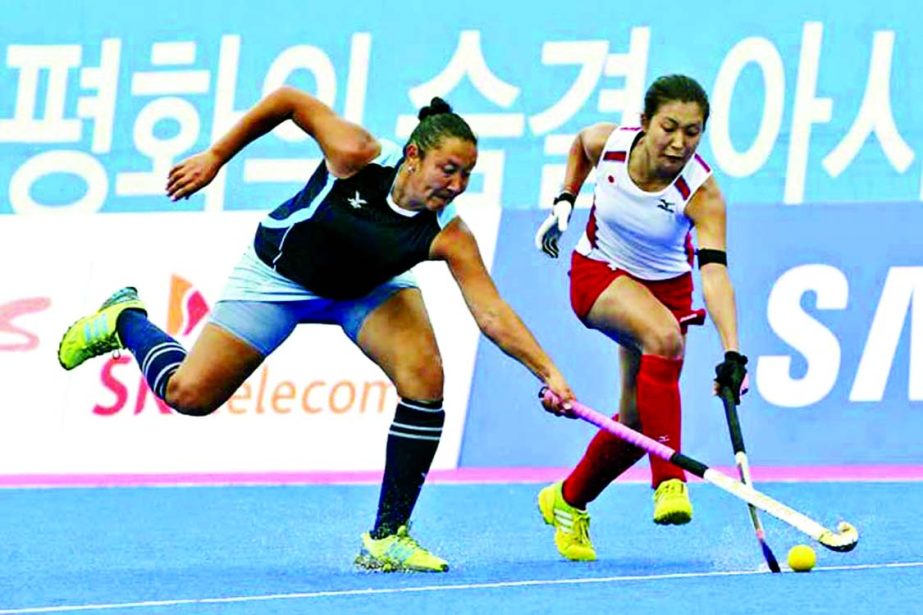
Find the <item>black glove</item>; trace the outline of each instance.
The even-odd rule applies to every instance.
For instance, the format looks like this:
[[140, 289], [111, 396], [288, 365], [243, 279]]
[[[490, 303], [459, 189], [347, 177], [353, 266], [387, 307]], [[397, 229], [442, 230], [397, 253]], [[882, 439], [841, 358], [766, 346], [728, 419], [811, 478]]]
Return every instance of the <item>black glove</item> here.
[[719, 388], [719, 395], [721, 388], [727, 388], [734, 394], [734, 400], [736, 404], [740, 404], [740, 396], [748, 390], [745, 386], [747, 372], [746, 365], [748, 361], [747, 357], [735, 351], [727, 351], [723, 362], [716, 366], [715, 370], [716, 376], [715, 380]]

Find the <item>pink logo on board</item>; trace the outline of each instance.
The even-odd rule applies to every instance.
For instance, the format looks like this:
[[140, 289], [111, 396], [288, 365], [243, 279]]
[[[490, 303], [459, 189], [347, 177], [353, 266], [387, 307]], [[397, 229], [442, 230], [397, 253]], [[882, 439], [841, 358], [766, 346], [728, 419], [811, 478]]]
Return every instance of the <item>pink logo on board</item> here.
[[40, 339], [37, 334], [25, 328], [21, 321], [30, 315], [38, 313], [48, 309], [52, 303], [49, 297], [34, 297], [14, 300], [0, 305], [0, 351], [13, 352], [25, 352], [33, 350], [39, 346]]

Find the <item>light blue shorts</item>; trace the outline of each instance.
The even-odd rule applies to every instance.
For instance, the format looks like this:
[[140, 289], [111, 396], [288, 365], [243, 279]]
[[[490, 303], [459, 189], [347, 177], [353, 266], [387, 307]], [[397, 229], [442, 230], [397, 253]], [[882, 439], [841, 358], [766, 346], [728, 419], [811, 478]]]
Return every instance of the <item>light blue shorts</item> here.
[[389, 280], [361, 298], [350, 300], [335, 300], [317, 296], [295, 282], [279, 274], [260, 260], [250, 246], [230, 275], [223, 295], [211, 312], [210, 322], [233, 334], [253, 347], [264, 356], [271, 354], [293, 331], [298, 324], [338, 324], [355, 343], [361, 327], [368, 315], [395, 293], [405, 288], [418, 288], [415, 278], [410, 271]]

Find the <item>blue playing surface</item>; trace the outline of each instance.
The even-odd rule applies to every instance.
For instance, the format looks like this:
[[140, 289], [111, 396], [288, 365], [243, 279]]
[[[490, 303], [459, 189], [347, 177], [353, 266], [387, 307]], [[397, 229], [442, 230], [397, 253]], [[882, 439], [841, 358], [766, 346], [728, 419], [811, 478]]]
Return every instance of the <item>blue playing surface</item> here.
[[[690, 488], [695, 508], [694, 522], [684, 527], [657, 527], [651, 521], [651, 490], [642, 484], [615, 485], [591, 506], [593, 537], [600, 559], [590, 564], [562, 561], [553, 546], [551, 529], [542, 523], [534, 502], [540, 485], [427, 485], [415, 514], [414, 533], [421, 543], [450, 561], [448, 574], [379, 574], [358, 572], [352, 565], [361, 533], [369, 528], [377, 500], [377, 486], [179, 487], [23, 490], [0, 490], [0, 613], [58, 612], [195, 613], [253, 614], [322, 612], [479, 613], [609, 612], [644, 613], [910, 613], [923, 602], [923, 531], [916, 515], [923, 506], [923, 483], [766, 483], [760, 489], [830, 527], [843, 518], [857, 526], [862, 537], [856, 551], [842, 555], [817, 546], [818, 566], [812, 573], [772, 575], [766, 572], [744, 503], [712, 486], [695, 482]], [[763, 514], [769, 543], [782, 563], [790, 546], [811, 540], [786, 525]]]

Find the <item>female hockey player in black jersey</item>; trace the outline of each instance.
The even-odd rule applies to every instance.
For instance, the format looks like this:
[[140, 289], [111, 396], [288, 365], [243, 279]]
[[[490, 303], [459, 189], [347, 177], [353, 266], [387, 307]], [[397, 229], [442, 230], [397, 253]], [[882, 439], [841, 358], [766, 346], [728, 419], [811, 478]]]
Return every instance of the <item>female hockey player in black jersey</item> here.
[[506, 353], [519, 361], [562, 400], [545, 408], [563, 415], [574, 396], [563, 376], [508, 304], [500, 296], [481, 258], [475, 237], [455, 211], [453, 200], [465, 190], [477, 159], [477, 139], [466, 122], [438, 97], [418, 113], [420, 121], [404, 147], [376, 138], [360, 126], [342, 119], [315, 97], [291, 87], [282, 87], [261, 100], [212, 147], [179, 163], [170, 171], [166, 191], [172, 200], [186, 198], [208, 185], [224, 165], [249, 143], [290, 119], [317, 142], [325, 157], [302, 190], [272, 211], [260, 224], [253, 241], [232, 274], [203, 331], [188, 354], [179, 343], [150, 322], [134, 287], [119, 290], [96, 312], [78, 321], [65, 334], [58, 353], [61, 364], [69, 370], [88, 359], [122, 347], [131, 350], [155, 394], [180, 413], [204, 417], [223, 404], [300, 323], [335, 323], [387, 374], [400, 398], [388, 438], [384, 475], [375, 525], [363, 538], [357, 565], [369, 569], [446, 571], [448, 564], [419, 545], [408, 533], [409, 519], [439, 443], [444, 420], [442, 361], [421, 293], [409, 269], [424, 260], [445, 260], [480, 330]]

